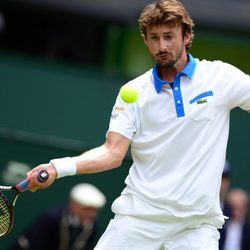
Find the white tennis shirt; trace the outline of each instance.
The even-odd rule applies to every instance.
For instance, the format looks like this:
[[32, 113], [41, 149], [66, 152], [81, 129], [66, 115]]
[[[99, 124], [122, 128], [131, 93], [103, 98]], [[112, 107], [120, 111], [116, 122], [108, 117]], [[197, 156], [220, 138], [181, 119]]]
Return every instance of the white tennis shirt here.
[[224, 221], [220, 207], [219, 194], [221, 178], [226, 156], [226, 150], [229, 132], [229, 116], [230, 110], [238, 106], [245, 110], [250, 110], [250, 77], [231, 65], [218, 61], [213, 62], [204, 60], [200, 61], [188, 54], [189, 62], [183, 70], [176, 77], [174, 83], [166, 83], [157, 77], [157, 66], [128, 83], [136, 87], [139, 91], [139, 98], [134, 104], [128, 104], [122, 101], [119, 94], [111, 115], [109, 130], [120, 134], [131, 140], [131, 152], [133, 160], [133, 164], [125, 181], [126, 186], [121, 195], [113, 202], [112, 211], [118, 214], [125, 214], [157, 220], [177, 218], [212, 218], [220, 222], [212, 222], [220, 228]]

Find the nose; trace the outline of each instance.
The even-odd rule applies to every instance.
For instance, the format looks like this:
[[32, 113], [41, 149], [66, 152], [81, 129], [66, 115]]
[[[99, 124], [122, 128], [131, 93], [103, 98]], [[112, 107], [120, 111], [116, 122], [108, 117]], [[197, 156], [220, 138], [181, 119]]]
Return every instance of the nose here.
[[159, 48], [160, 52], [163, 52], [167, 50], [167, 44], [165, 39], [161, 38], [159, 40]]

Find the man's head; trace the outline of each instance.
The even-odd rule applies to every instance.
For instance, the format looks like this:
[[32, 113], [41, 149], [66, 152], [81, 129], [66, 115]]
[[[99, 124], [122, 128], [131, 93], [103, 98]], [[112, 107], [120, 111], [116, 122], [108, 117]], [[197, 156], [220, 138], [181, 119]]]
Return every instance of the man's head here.
[[235, 188], [229, 191], [227, 199], [230, 207], [231, 207], [231, 211], [232, 215], [231, 214], [231, 219], [237, 221], [243, 221], [246, 216], [247, 216], [249, 203], [249, 198], [248, 193], [244, 190], [240, 188]]
[[106, 201], [106, 199], [103, 193], [93, 185], [88, 183], [80, 183], [82, 184], [78, 184], [71, 189], [70, 196], [69, 208], [72, 215], [77, 216], [81, 223], [86, 223], [94, 221], [97, 215], [99, 210], [105, 205]]
[[190, 34], [190, 39], [186, 46], [187, 51], [191, 47], [194, 35], [193, 28], [194, 24], [183, 4], [176, 0], [160, 0], [149, 5], [144, 8], [140, 16], [139, 20], [140, 31], [144, 38], [147, 38], [147, 32], [150, 27], [159, 25], [166, 24], [174, 26], [181, 25], [183, 39], [187, 33]]

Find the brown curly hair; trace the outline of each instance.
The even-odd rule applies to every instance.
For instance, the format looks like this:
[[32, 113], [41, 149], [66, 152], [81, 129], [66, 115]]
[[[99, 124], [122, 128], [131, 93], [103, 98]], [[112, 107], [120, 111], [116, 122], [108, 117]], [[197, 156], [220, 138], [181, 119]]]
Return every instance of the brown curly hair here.
[[138, 20], [141, 34], [147, 38], [147, 31], [148, 27], [155, 25], [163, 24], [166, 23], [175, 25], [179, 23], [182, 27], [183, 38], [186, 33], [190, 33], [191, 37], [190, 41], [186, 46], [187, 50], [191, 48], [192, 42], [194, 37], [193, 26], [194, 28], [194, 23], [186, 9], [182, 3], [176, 0], [161, 0], [148, 5], [143, 9]]

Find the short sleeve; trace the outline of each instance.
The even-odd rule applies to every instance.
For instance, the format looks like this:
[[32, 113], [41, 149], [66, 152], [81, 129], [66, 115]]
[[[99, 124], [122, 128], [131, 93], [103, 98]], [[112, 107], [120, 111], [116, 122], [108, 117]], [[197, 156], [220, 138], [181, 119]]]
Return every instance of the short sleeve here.
[[120, 95], [118, 95], [114, 106], [112, 111], [110, 120], [109, 124], [109, 128], [108, 131], [110, 131], [118, 133], [122, 135], [130, 140], [132, 140], [134, 133], [135, 135], [136, 129], [136, 113], [135, 109], [136, 103], [126, 103], [121, 99]]
[[224, 88], [225, 94], [228, 100], [229, 108], [232, 109], [236, 107], [239, 107], [244, 110], [250, 110], [250, 76], [242, 72], [242, 71], [235, 67], [231, 65], [225, 63], [224, 62], [222, 66], [226, 68], [222, 69], [225, 73], [224, 78]]

